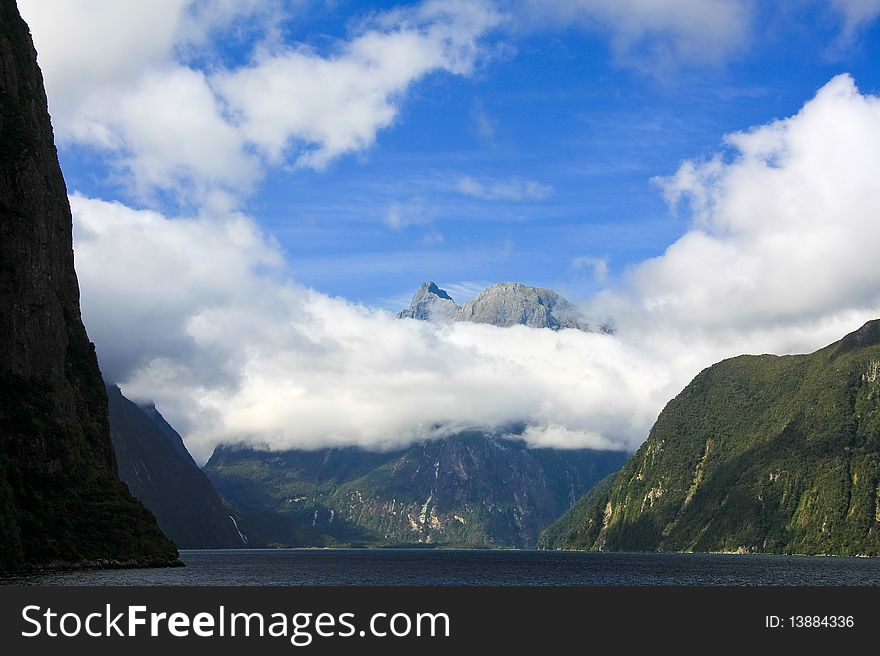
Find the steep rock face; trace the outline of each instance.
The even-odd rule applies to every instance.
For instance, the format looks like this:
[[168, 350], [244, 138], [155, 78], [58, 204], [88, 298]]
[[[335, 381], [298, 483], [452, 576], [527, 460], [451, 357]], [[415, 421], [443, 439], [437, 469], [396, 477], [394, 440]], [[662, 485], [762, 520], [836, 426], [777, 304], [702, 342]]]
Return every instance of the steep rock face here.
[[[310, 544], [431, 544], [491, 547], [535, 547], [539, 532], [601, 478], [618, 469], [627, 456], [622, 452], [575, 450], [529, 449], [523, 442], [472, 432], [445, 439], [424, 442], [391, 453], [374, 453], [353, 448], [316, 451], [261, 452], [218, 447], [205, 469], [221, 493], [243, 509], [252, 520], [262, 517], [256, 529], [267, 541], [290, 545], [293, 539], [304, 539]], [[287, 532], [296, 526], [308, 528], [309, 534]]]
[[482, 291], [473, 299], [463, 304], [461, 312], [461, 320], [503, 326], [523, 325], [535, 328], [549, 328], [553, 329], [572, 328], [587, 331], [593, 330], [575, 306], [552, 290], [527, 286], [519, 283], [498, 283]]
[[[552, 290], [533, 287], [517, 283], [497, 283], [483, 290], [473, 299], [461, 305], [456, 304], [448, 293], [430, 281], [423, 284], [415, 294], [409, 308], [399, 313], [397, 317], [446, 322], [451, 321], [463, 321], [489, 324], [501, 327], [523, 325], [535, 328], [547, 328], [555, 330], [569, 328], [592, 332], [594, 329], [578, 308]], [[612, 329], [608, 323], [597, 327], [600, 332], [611, 333]]]
[[435, 283], [429, 281], [422, 284], [413, 297], [410, 307], [398, 314], [398, 318], [411, 318], [428, 321], [428, 320], [453, 321], [458, 320], [460, 313], [460, 308], [446, 291], [439, 288]]
[[14, 0], [0, 0], [0, 308], [0, 515], [0, 568], [59, 562], [72, 563], [106, 561], [135, 564], [176, 563], [176, 548], [159, 530], [151, 514], [130, 495], [118, 476], [108, 428], [106, 395], [92, 344], [88, 339], [80, 317], [78, 286], [73, 263], [71, 214], [55, 148], [42, 79], [27, 26], [19, 16]]
[[715, 551], [856, 555], [880, 555], [880, 322], [874, 320], [838, 342], [807, 356], [742, 356], [721, 362], [700, 373], [661, 413], [648, 438], [606, 490], [598, 490], [545, 533], [542, 545], [552, 548], [624, 550]]
[[164, 419], [153, 406], [143, 409], [124, 397], [118, 387], [112, 385], [108, 390], [109, 402], [110, 432], [118, 464], [119, 476], [128, 486], [132, 494], [144, 504], [155, 516], [161, 529], [181, 548], [212, 548], [247, 547], [250, 541], [241, 519], [234, 510], [225, 504], [209, 480], [193, 460], [179, 435]]

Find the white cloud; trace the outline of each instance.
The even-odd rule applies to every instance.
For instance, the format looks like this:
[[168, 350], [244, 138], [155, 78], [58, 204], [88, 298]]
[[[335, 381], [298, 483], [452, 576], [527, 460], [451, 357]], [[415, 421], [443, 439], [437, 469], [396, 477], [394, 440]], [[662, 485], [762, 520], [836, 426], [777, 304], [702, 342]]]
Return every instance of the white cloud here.
[[609, 441], [603, 435], [573, 430], [559, 424], [550, 423], [542, 426], [529, 425], [521, 434], [511, 434], [510, 438], [524, 440], [531, 448], [571, 448], [571, 444], [585, 444], [595, 448], [610, 449], [619, 449], [619, 445]]
[[524, 22], [532, 25], [539, 24], [563, 25], [574, 24], [609, 34], [615, 54], [624, 62], [657, 70], [673, 65], [710, 64], [722, 62], [739, 51], [748, 42], [751, 22], [750, 3], [746, 0], [527, 0], [515, 4]]
[[135, 190], [145, 196], [152, 190], [182, 188], [187, 195], [201, 202], [211, 190], [223, 189], [235, 192], [245, 192], [258, 178], [260, 167], [258, 160], [243, 148], [239, 132], [223, 118], [223, 110], [202, 72], [183, 67], [177, 67], [144, 75], [133, 88], [93, 94], [83, 103], [80, 119], [72, 125], [73, 137], [81, 142], [99, 145], [111, 151], [121, 166], [130, 173]]
[[[45, 76], [53, 120], [60, 142], [89, 144], [106, 151], [142, 198], [154, 191], [172, 191], [196, 207], [217, 191], [233, 196], [247, 193], [265, 167], [284, 164], [289, 158], [295, 165], [322, 169], [336, 157], [372, 147], [378, 132], [395, 121], [409, 86], [433, 72], [466, 75], [471, 73], [480, 55], [479, 39], [501, 20], [488, 2], [425, 2], [417, 6], [376, 15], [349, 40], [340, 42], [325, 56], [301, 44], [282, 44], [276, 25], [284, 13], [278, 3], [234, 2], [227, 0], [164, 0], [147, 3], [122, 3], [105, 0], [22, 0], [22, 11], [31, 26]], [[208, 36], [256, 18], [256, 46], [251, 62], [228, 70], [212, 56]], [[209, 63], [200, 68], [191, 63], [208, 57]]]
[[[75, 194], [70, 199], [74, 220], [76, 265], [82, 292], [83, 314], [89, 318], [89, 335], [100, 347], [102, 369], [109, 381], [124, 380], [140, 367], [156, 359], [169, 362], [188, 358], [197, 346], [190, 332], [190, 323], [218, 305], [250, 305], [263, 302], [262, 284], [271, 285], [271, 273], [283, 269], [283, 259], [275, 246], [249, 219], [239, 214], [201, 218], [168, 219], [157, 212], [131, 209], [119, 203], [91, 199]], [[210, 352], [202, 352], [201, 358], [207, 372], [233, 366], [221, 358], [212, 363]]]
[[389, 312], [370, 310], [293, 285], [280, 275], [281, 255], [245, 216], [178, 220], [76, 195], [71, 198], [75, 221], [76, 257], [83, 293], [83, 313], [108, 379], [121, 381], [125, 392], [135, 398], [152, 398], [182, 432], [197, 458], [205, 459], [218, 442], [242, 442], [279, 448], [358, 444], [381, 449], [474, 426], [502, 429], [514, 422], [528, 423], [527, 439], [536, 444], [554, 444], [568, 437], [567, 446], [634, 446], [629, 437], [645, 431], [664, 395], [664, 377], [640, 354], [607, 336], [568, 330], [559, 332], [469, 324], [446, 326], [396, 318]]
[[858, 30], [876, 20], [880, 15], [880, 0], [831, 0], [832, 7], [843, 16], [844, 22], [843, 39], [850, 39]]
[[473, 102], [470, 115], [474, 132], [483, 140], [489, 142], [494, 141], [496, 134], [496, 130], [494, 122], [487, 112], [482, 101], [478, 101]]
[[880, 168], [880, 99], [861, 95], [849, 75], [835, 77], [795, 116], [725, 138], [737, 154], [728, 161], [719, 157], [704, 163], [685, 162], [674, 176], [661, 182], [671, 203], [687, 198], [694, 212], [695, 226], [660, 257], [642, 264], [634, 273], [634, 284], [644, 306], [679, 322], [706, 327], [745, 330], [759, 326], [778, 326], [818, 320], [846, 310], [876, 308], [880, 299], [880, 261], [876, 256], [876, 245], [880, 239], [880, 193], [876, 173]]
[[177, 35], [185, 14], [186, 0], [156, 0], [149, 2], [121, 2], [113, 0], [18, 0], [19, 9], [32, 31], [49, 99], [56, 131], [67, 138], [69, 125], [74, 121], [78, 106], [94, 91], [119, 86], [127, 86], [133, 78], [154, 66], [166, 62], [177, 40]]
[[539, 200], [547, 197], [553, 192], [552, 187], [535, 181], [515, 178], [505, 181], [495, 181], [481, 182], [469, 176], [464, 176], [458, 180], [456, 188], [460, 193], [477, 198], [487, 200], [510, 200], [514, 201], [531, 200]]
[[446, 237], [440, 232], [435, 230], [431, 230], [424, 234], [420, 240], [419, 243], [426, 246], [435, 246], [444, 243]]
[[473, 281], [468, 280], [464, 281], [459, 281], [448, 283], [441, 283], [440, 287], [445, 290], [460, 304], [477, 296], [478, 293], [493, 283], [490, 281]]
[[378, 26], [342, 45], [337, 54], [324, 58], [305, 48], [289, 48], [260, 57], [250, 66], [217, 77], [216, 86], [235, 114], [247, 140], [261, 149], [270, 160], [278, 160], [293, 143], [296, 165], [321, 169], [340, 154], [365, 149], [372, 145], [378, 131], [391, 125], [398, 113], [401, 97], [410, 84], [432, 71], [442, 71], [463, 75], [471, 72], [478, 54], [477, 39], [498, 23], [499, 17], [486, 3], [428, 2], [410, 10], [393, 12], [381, 18]]
[[628, 288], [596, 298], [594, 316], [616, 316], [616, 336], [459, 323], [445, 326], [406, 320], [303, 289], [284, 279], [284, 260], [277, 248], [242, 215], [175, 219], [74, 195], [77, 267], [82, 285], [84, 316], [105, 368], [133, 397], [154, 399], [202, 460], [218, 442], [241, 441], [275, 448], [356, 444], [379, 449], [472, 426], [503, 430], [513, 422], [526, 423], [525, 438], [534, 445], [579, 446], [639, 445], [660, 410], [700, 369], [722, 358], [745, 352], [799, 352], [821, 347], [880, 314], [880, 265], [875, 252], [880, 239], [880, 193], [875, 174], [880, 168], [880, 99], [860, 94], [848, 76], [833, 79], [793, 117], [727, 137], [733, 155], [685, 165], [662, 185], [672, 203], [688, 198], [694, 211], [694, 226], [660, 256], [634, 267]]
[[571, 264], [571, 268], [575, 271], [579, 271], [585, 268], [591, 269], [593, 274], [594, 280], [599, 283], [604, 283], [607, 281], [609, 268], [609, 261], [607, 257], [578, 256], [572, 259]]

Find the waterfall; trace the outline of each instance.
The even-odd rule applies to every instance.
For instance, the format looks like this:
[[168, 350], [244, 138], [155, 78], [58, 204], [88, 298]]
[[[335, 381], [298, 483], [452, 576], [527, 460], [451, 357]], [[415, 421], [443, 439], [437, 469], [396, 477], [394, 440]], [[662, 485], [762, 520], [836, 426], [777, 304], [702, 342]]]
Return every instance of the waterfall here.
[[236, 520], [233, 516], [229, 515], [229, 519], [230, 518], [243, 544], [247, 545], [248, 541], [247, 537], [241, 532], [239, 528]]

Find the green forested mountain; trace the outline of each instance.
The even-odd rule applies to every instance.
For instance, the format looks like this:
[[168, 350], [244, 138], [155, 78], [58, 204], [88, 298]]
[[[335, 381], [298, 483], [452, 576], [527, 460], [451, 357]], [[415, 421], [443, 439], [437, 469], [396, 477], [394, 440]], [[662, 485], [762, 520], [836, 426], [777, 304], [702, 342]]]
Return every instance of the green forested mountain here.
[[218, 490], [246, 515], [255, 531], [267, 542], [284, 545], [346, 545], [430, 544], [454, 546], [505, 547], [535, 547], [539, 533], [597, 481], [619, 468], [627, 456], [624, 452], [577, 450], [531, 449], [522, 442], [471, 431], [448, 438], [419, 443], [398, 451], [377, 453], [355, 448], [273, 452], [219, 447], [204, 468]]
[[544, 533], [540, 545], [549, 548], [622, 550], [719, 551], [880, 556], [880, 322], [874, 320], [838, 342], [807, 356], [743, 356], [723, 361], [703, 371], [664, 409], [643, 445], [608, 486], [598, 487]]

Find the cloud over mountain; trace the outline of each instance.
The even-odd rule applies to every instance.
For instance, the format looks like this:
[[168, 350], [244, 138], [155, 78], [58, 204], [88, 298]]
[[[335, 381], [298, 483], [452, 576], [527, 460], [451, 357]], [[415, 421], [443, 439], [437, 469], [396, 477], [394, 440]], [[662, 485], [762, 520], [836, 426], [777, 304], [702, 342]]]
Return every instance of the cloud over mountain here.
[[188, 436], [189, 444], [202, 458], [220, 441], [246, 441], [277, 448], [355, 443], [379, 449], [469, 426], [502, 427], [514, 421], [527, 424], [526, 437], [536, 444], [578, 446], [639, 445], [662, 405], [704, 365], [739, 352], [809, 350], [880, 312], [880, 267], [872, 250], [878, 239], [880, 195], [873, 172], [880, 168], [880, 100], [859, 93], [849, 76], [834, 78], [795, 116], [727, 137], [728, 152], [704, 162], [687, 162], [661, 185], [672, 204], [688, 198], [694, 225], [663, 254], [632, 269], [629, 286], [602, 294], [592, 303], [619, 318], [617, 335], [466, 324], [441, 325], [401, 319], [297, 286], [287, 278], [282, 252], [242, 214], [180, 219], [74, 195], [77, 265], [83, 289], [83, 313], [107, 371], [132, 397], [151, 397]]
[[528, 424], [527, 439], [538, 445], [610, 447], [632, 446], [629, 436], [642, 432], [665, 393], [649, 362], [612, 337], [575, 330], [558, 331], [473, 324], [441, 325], [399, 318], [296, 286], [281, 276], [279, 253], [246, 218], [176, 219], [74, 195], [77, 264], [82, 283], [84, 311], [108, 378], [122, 381], [127, 395], [152, 399], [186, 435], [197, 457], [207, 458], [216, 443], [241, 441], [276, 448], [354, 443], [382, 449], [468, 427], [504, 428], [515, 421]]
[[[589, 268], [605, 290], [590, 301], [586, 316], [615, 318], [616, 336], [472, 324], [436, 325], [406, 320], [305, 288], [290, 278], [291, 263], [283, 248], [240, 207], [269, 171], [319, 170], [346, 154], [364, 152], [399, 118], [414, 86], [434, 73], [475, 77], [494, 46], [492, 35], [528, 15], [544, 26], [584, 25], [601, 31], [624, 62], [725, 61], [750, 38], [750, 3], [728, 0], [671, 2], [578, 0], [562, 3], [427, 2], [360, 16], [339, 36], [314, 44], [287, 42], [278, 35], [301, 8], [297, 3], [160, 0], [135, 4], [95, 0], [20, 0], [34, 32], [59, 142], [110, 162], [140, 206], [163, 207], [155, 198], [179, 200], [157, 212], [75, 193], [71, 197], [84, 316], [106, 375], [136, 399], [153, 398], [203, 459], [218, 441], [247, 441], [274, 447], [356, 444], [379, 448], [472, 426], [501, 428], [520, 421], [532, 444], [575, 446], [638, 446], [663, 404], [705, 365], [739, 352], [802, 352], [830, 342], [880, 313], [880, 262], [877, 258], [880, 154], [880, 102], [844, 75], [831, 80], [793, 116], [729, 135], [717, 156], [683, 163], [675, 174], [656, 182], [671, 204], [692, 221], [661, 255], [630, 267], [622, 282], [609, 263], [619, 260], [587, 250], [567, 262], [569, 270]], [[458, 173], [447, 191], [484, 207], [507, 202], [568, 201], [554, 179], [475, 171], [467, 178]], [[395, 184], [393, 192], [413, 201], [386, 201], [385, 224], [398, 230], [435, 220], [431, 201]], [[876, 2], [835, 3], [854, 30], [877, 18]], [[214, 53], [208, 43], [224, 34], [247, 54], [233, 63]], [[492, 245], [509, 252], [514, 239], [498, 232]], [[441, 242], [446, 225], [427, 236]]]

